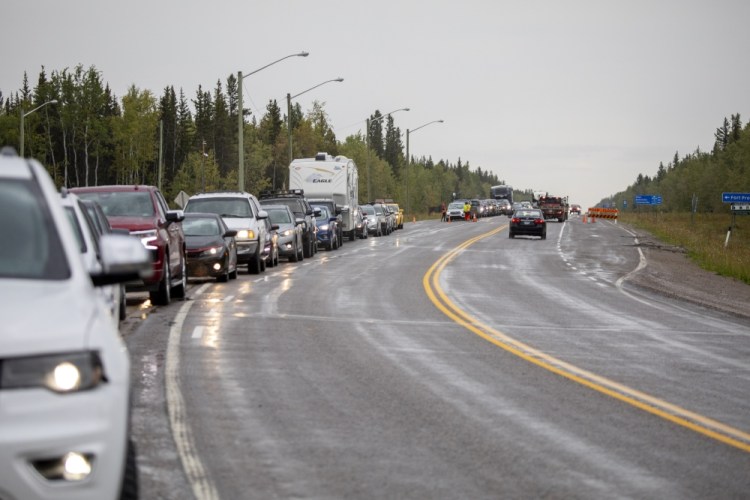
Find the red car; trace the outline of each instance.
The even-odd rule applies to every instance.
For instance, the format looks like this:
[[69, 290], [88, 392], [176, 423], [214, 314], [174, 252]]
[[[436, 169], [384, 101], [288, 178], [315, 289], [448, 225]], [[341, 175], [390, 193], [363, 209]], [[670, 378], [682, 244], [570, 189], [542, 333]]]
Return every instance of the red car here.
[[575, 213], [580, 214], [581, 212], [581, 206], [576, 204], [574, 204], [570, 206], [570, 212], [571, 214]]
[[131, 235], [139, 237], [142, 243], [152, 256], [153, 274], [141, 283], [127, 285], [127, 291], [148, 291], [152, 303], [159, 305], [168, 305], [172, 297], [185, 298], [187, 283], [186, 256], [185, 240], [181, 222], [185, 214], [179, 210], [170, 210], [161, 192], [155, 186], [137, 185], [113, 185], [104, 186], [72, 188], [69, 190], [84, 199], [90, 199], [99, 203], [113, 228], [127, 229]]

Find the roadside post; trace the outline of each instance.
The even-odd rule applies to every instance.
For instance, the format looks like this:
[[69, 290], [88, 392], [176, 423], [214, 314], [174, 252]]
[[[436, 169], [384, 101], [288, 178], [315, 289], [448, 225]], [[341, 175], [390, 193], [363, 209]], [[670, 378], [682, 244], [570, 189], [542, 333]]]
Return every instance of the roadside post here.
[[728, 245], [732, 231], [736, 224], [736, 215], [750, 215], [750, 193], [742, 193], [724, 192], [722, 195], [722, 203], [731, 203], [731, 220], [725, 240], [724, 248], [726, 249]]

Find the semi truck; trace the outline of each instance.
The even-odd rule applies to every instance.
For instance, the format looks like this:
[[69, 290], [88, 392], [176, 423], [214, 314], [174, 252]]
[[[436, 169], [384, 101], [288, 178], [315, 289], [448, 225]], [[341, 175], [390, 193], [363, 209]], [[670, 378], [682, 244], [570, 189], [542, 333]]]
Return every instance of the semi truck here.
[[336, 207], [337, 216], [341, 216], [341, 226], [343, 234], [354, 240], [356, 226], [355, 211], [359, 204], [358, 199], [358, 173], [356, 164], [353, 160], [344, 156], [332, 156], [325, 152], [318, 152], [314, 158], [308, 158], [294, 159], [290, 165], [289, 189], [303, 189], [306, 197], [317, 201], [328, 200]]

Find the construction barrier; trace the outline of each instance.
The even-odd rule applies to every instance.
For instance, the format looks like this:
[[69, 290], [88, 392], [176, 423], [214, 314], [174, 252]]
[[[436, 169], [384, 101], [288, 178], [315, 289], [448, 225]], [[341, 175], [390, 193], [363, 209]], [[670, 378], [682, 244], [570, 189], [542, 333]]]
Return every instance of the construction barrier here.
[[619, 213], [619, 210], [614, 208], [608, 208], [592, 207], [594, 208], [589, 208], [587, 214], [584, 215], [584, 224], [587, 218], [589, 219], [589, 222], [594, 223], [596, 220], [596, 218], [613, 220], [617, 221]]

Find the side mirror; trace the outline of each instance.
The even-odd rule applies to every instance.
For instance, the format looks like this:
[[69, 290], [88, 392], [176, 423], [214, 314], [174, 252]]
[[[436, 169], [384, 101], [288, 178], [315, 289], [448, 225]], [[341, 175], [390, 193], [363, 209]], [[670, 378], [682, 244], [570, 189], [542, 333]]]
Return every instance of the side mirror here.
[[273, 224], [271, 227], [271, 230], [279, 230], [280, 228], [281, 227], [277, 224]]
[[268, 218], [268, 213], [264, 210], [260, 210], [257, 215], [257, 218], [260, 219], [264, 219]]
[[170, 223], [178, 222], [182, 222], [185, 218], [184, 211], [180, 210], [171, 210], [166, 212], [166, 220]]
[[100, 249], [101, 271], [90, 276], [95, 286], [101, 286], [137, 280], [150, 277], [153, 273], [153, 269], [150, 255], [138, 238], [117, 234], [103, 234], [100, 239]]
[[237, 230], [229, 230], [225, 232], [222, 237], [235, 237], [237, 234]]
[[320, 217], [321, 213], [321, 212], [320, 208], [315, 208], [314, 207], [313, 212], [315, 216], [316, 217]]

